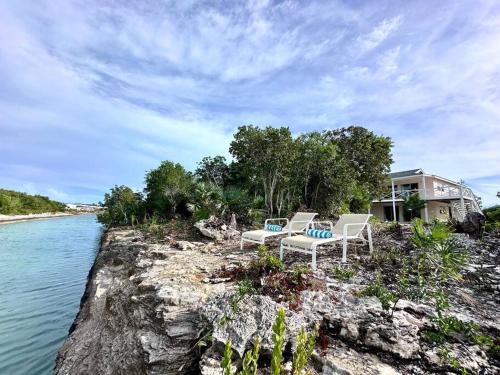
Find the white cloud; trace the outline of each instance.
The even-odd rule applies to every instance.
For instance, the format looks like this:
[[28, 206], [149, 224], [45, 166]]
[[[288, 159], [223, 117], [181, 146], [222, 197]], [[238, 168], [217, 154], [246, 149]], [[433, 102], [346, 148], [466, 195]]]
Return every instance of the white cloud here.
[[359, 36], [357, 40], [359, 47], [361, 53], [365, 53], [374, 49], [387, 39], [391, 34], [398, 30], [403, 21], [403, 16], [399, 15], [389, 19], [385, 19], [373, 28], [369, 33]]
[[54, 0], [37, 2], [19, 1], [0, 4], [0, 32], [5, 36], [0, 45], [0, 77], [3, 86], [0, 95], [0, 185], [19, 186], [29, 183], [41, 190], [74, 199], [94, 196], [116, 183], [140, 187], [144, 171], [169, 158], [191, 167], [205, 154], [227, 153], [232, 131], [241, 124], [288, 125], [296, 132], [342, 126], [357, 123], [395, 139], [395, 169], [421, 167], [432, 173], [473, 181], [475, 188], [488, 192], [486, 201], [497, 199], [486, 186], [499, 175], [500, 95], [497, 83], [500, 78], [500, 19], [494, 3], [448, 4], [394, 3], [390, 8], [372, 3], [357, 5], [342, 2], [250, 1], [224, 4], [192, 2], [87, 2]]

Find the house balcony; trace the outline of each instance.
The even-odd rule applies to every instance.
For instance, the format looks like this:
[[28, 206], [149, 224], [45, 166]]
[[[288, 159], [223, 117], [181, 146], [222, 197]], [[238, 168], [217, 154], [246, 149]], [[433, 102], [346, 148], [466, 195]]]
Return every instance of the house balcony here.
[[[477, 200], [471, 189], [467, 187], [460, 188], [459, 186], [447, 186], [444, 187], [421, 189], [394, 190], [394, 201], [403, 201], [411, 195], [417, 193], [419, 194], [420, 199], [427, 200], [457, 200], [461, 199], [461, 191], [465, 200]], [[392, 202], [393, 200], [392, 191], [387, 191], [378, 199], [374, 200], [374, 202]]]

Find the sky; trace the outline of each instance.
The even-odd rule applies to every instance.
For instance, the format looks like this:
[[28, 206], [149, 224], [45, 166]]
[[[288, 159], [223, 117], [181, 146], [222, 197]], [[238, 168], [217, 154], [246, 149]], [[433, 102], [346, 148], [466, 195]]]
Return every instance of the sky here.
[[420, 168], [429, 173], [456, 180], [464, 179], [483, 200], [485, 206], [500, 203], [495, 193], [500, 190], [500, 2], [496, 1], [234, 1], [142, 1], [0, 0], [0, 187], [45, 195], [66, 202], [98, 202], [115, 183], [142, 190], [144, 174], [164, 160], [179, 162], [192, 171], [203, 156], [228, 155], [228, 146], [238, 125], [288, 126], [295, 134], [358, 124], [394, 140], [392, 171]]

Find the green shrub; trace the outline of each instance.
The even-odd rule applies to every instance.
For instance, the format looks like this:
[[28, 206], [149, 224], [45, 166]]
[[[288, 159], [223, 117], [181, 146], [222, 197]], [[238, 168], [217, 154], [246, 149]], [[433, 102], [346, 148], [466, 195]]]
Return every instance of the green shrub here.
[[281, 370], [282, 354], [284, 345], [285, 333], [285, 309], [280, 309], [277, 316], [272, 328], [273, 330], [273, 349], [271, 361], [271, 375], [280, 375]]
[[223, 359], [221, 363], [221, 366], [223, 370], [223, 374], [226, 375], [232, 375], [232, 368], [231, 370], [232, 362], [232, 354], [231, 341], [228, 339], [226, 342]]
[[500, 228], [500, 204], [495, 206], [484, 209], [483, 210], [483, 214], [485, 215], [486, 221], [486, 225], [485, 227], [486, 231], [490, 232]]
[[292, 375], [302, 375], [302, 372], [305, 366], [308, 362], [313, 352], [318, 334], [319, 329], [319, 325], [316, 324], [312, 332], [308, 334], [302, 326], [300, 333], [297, 337], [297, 346], [295, 351], [293, 355], [292, 368]]
[[251, 281], [247, 279], [240, 281], [237, 286], [238, 286], [237, 291], [233, 296], [231, 299], [231, 307], [234, 313], [239, 311], [239, 304], [243, 298], [247, 295], [252, 295], [256, 293], [256, 292], [255, 288], [253, 288]]
[[334, 266], [331, 271], [333, 272], [335, 278], [341, 281], [346, 281], [350, 279], [355, 275], [356, 271], [351, 268], [339, 266]]
[[380, 301], [384, 310], [389, 310], [393, 302], [395, 301], [396, 297], [393, 293], [386, 288], [382, 282], [379, 274], [375, 281], [368, 285], [368, 287], [361, 291], [360, 296], [373, 296], [377, 297]]

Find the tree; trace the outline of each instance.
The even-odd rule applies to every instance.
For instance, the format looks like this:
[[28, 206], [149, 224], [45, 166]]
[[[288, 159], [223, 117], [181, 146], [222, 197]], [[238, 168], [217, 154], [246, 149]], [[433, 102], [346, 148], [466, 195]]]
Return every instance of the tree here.
[[221, 156], [217, 156], [213, 157], [204, 157], [198, 164], [195, 174], [198, 177], [204, 182], [210, 183], [216, 186], [220, 187], [224, 186], [228, 177], [229, 173], [229, 167], [226, 163], [225, 157]]
[[294, 190], [294, 194], [297, 194], [300, 202], [310, 208], [326, 214], [331, 214], [337, 212], [343, 201], [346, 200], [351, 189], [353, 179], [351, 174], [348, 169], [348, 165], [342, 155], [338, 153], [338, 146], [323, 134], [318, 132], [311, 132], [298, 137], [294, 144], [297, 149], [296, 158], [294, 162], [293, 179], [299, 186], [299, 191]]
[[124, 185], [120, 186], [115, 186], [111, 189], [111, 193], [105, 193], [103, 205], [106, 210], [102, 213], [98, 214], [98, 221], [109, 226], [133, 225], [142, 215], [142, 195], [133, 191], [132, 189]]
[[351, 126], [349, 127], [328, 131], [324, 134], [337, 145], [339, 154], [349, 163], [349, 167], [358, 187], [369, 193], [371, 199], [380, 195], [386, 188], [386, 182], [391, 165], [393, 161], [391, 152], [392, 142], [389, 137], [379, 136], [365, 128], [358, 126]]
[[156, 214], [162, 217], [166, 217], [170, 215], [174, 215], [183, 203], [187, 201], [192, 182], [192, 176], [179, 164], [175, 164], [169, 161], [163, 161], [158, 168], [151, 170], [146, 174], [145, 181], [146, 186], [144, 190], [146, 194], [146, 201], [148, 209], [151, 214]]
[[278, 128], [268, 127], [263, 129], [251, 125], [239, 127], [230, 146], [230, 152], [236, 160], [249, 180], [255, 179], [260, 182], [268, 215], [273, 216], [275, 207], [280, 214], [285, 194], [287, 187], [290, 169], [294, 159], [294, 153], [293, 140], [289, 128], [285, 127]]
[[418, 193], [414, 193], [407, 197], [406, 197], [403, 203], [403, 208], [404, 216], [406, 221], [410, 221], [415, 218], [420, 216], [420, 211], [426, 206], [426, 202], [423, 200], [421, 200]]

